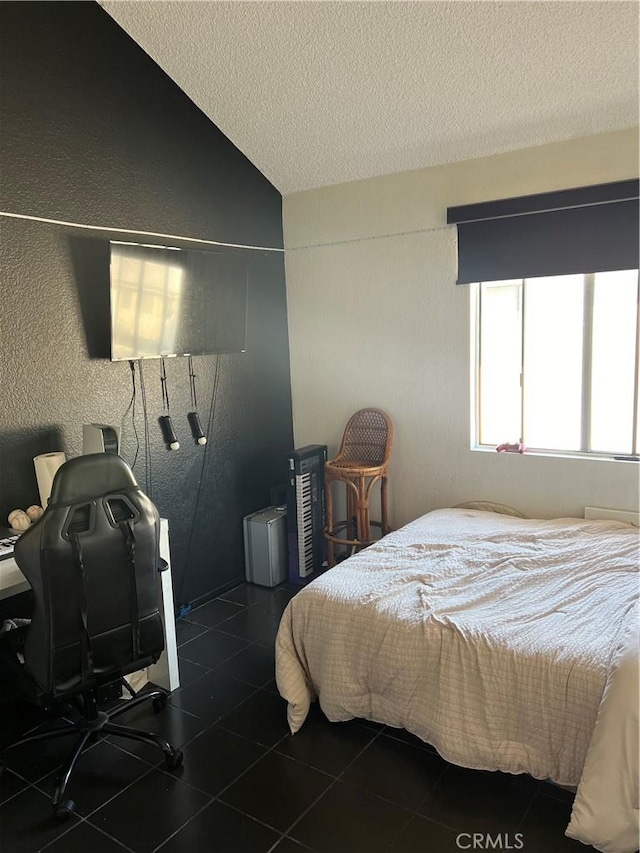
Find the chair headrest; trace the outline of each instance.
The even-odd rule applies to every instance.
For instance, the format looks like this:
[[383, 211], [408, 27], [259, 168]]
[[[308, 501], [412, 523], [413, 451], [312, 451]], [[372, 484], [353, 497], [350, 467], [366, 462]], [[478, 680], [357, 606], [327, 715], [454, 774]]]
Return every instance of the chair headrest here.
[[57, 470], [53, 482], [48, 507], [91, 500], [102, 495], [116, 493], [138, 487], [137, 482], [129, 466], [119, 455], [111, 453], [97, 453], [84, 455], [70, 459]]

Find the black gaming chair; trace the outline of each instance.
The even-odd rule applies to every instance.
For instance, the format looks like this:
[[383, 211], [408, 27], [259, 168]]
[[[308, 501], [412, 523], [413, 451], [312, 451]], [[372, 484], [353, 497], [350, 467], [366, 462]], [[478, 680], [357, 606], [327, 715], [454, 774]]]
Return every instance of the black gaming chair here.
[[159, 535], [159, 514], [149, 498], [141, 491], [130, 468], [117, 454], [101, 453], [77, 457], [66, 462], [55, 475], [48, 507], [40, 520], [20, 537], [15, 547], [15, 559], [34, 591], [34, 611], [24, 644], [24, 665], [39, 703], [48, 708], [59, 700], [71, 700], [84, 711], [81, 720], [53, 730], [19, 739], [0, 753], [0, 772], [4, 764], [4, 753], [24, 743], [75, 734], [80, 735], [59, 776], [51, 799], [58, 819], [67, 818], [74, 808], [74, 802], [64, 797], [75, 764], [87, 744], [104, 734], [155, 743], [164, 752], [166, 765], [173, 770], [182, 764], [182, 753], [157, 734], [129, 728], [110, 722], [119, 714], [144, 701], [151, 700], [156, 711], [163, 709], [167, 694], [160, 689], [149, 690], [106, 713], [98, 709], [98, 689], [156, 662], [164, 648], [164, 633], [158, 607]]

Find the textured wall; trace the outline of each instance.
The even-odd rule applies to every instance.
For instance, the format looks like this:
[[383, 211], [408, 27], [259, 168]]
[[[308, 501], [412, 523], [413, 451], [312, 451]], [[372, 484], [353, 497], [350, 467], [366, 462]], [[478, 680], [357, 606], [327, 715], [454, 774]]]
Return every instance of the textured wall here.
[[[470, 381], [471, 374], [470, 287], [456, 287], [456, 228], [445, 224], [447, 206], [627, 179], [638, 175], [638, 129], [600, 135], [481, 159], [356, 182], [285, 196], [284, 213], [295, 444], [322, 441], [335, 451], [348, 415], [365, 404], [387, 408], [396, 426], [389, 484], [392, 522], [396, 526], [432, 509], [471, 500], [491, 500], [512, 505], [531, 516], [581, 515], [585, 505], [635, 509], [638, 505], [638, 470], [636, 465], [617, 461], [498, 453], [470, 450]], [[325, 304], [339, 306], [324, 323], [316, 321]], [[330, 394], [332, 406], [323, 403]]]
[[[281, 196], [96, 3], [0, 3], [2, 211], [115, 229], [120, 228], [266, 247], [282, 247]], [[174, 454], [165, 449], [156, 419], [162, 412], [158, 361], [144, 362], [148, 440], [139, 384], [135, 418], [130, 410], [123, 422], [122, 454], [132, 463], [139, 443], [135, 472], [169, 522], [177, 602], [194, 601], [244, 578], [241, 517], [269, 503], [269, 488], [285, 479], [284, 458], [292, 445], [291, 409], [283, 257], [279, 252], [251, 251], [250, 260], [248, 343], [246, 354], [195, 357], [201, 422], [209, 422], [216, 374], [219, 379], [207, 450], [194, 445], [185, 416], [190, 407], [187, 359], [167, 360], [171, 412], [183, 446]], [[131, 375], [127, 362], [112, 363], [104, 357], [108, 336], [108, 238], [123, 235], [2, 217], [1, 261], [0, 364], [3, 401], [0, 411], [0, 524], [12, 508], [39, 501], [31, 457], [59, 448], [71, 455], [81, 452], [83, 422], [121, 423], [131, 397]]]

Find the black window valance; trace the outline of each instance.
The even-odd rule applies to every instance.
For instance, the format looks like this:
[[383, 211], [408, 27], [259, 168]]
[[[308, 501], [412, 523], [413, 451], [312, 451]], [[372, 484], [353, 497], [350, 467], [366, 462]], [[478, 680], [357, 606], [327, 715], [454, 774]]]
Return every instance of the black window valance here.
[[458, 284], [476, 282], [638, 268], [639, 251], [639, 179], [448, 208], [447, 222], [458, 226]]

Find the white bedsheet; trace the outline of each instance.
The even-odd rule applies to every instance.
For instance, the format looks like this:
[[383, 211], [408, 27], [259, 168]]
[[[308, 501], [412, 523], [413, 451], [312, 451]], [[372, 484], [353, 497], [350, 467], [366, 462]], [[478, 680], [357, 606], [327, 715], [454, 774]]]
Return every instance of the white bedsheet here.
[[566, 834], [578, 840], [591, 844], [604, 853], [632, 853], [640, 847], [639, 792], [639, 727], [638, 698], [640, 690], [639, 665], [640, 628], [637, 615], [629, 631], [621, 641], [615, 655], [606, 685]]
[[528, 520], [470, 510], [439, 510], [426, 515], [327, 572], [297, 594], [284, 612], [276, 642], [276, 679], [281, 694], [288, 702], [289, 725], [294, 733], [302, 724], [315, 697], [331, 721], [361, 717], [403, 728], [434, 745], [446, 760], [466, 767], [528, 774], [567, 785], [579, 784], [612, 659], [637, 616], [635, 609], [638, 592], [638, 530], [618, 522], [588, 522], [574, 519]]

